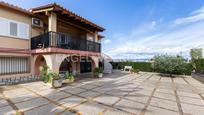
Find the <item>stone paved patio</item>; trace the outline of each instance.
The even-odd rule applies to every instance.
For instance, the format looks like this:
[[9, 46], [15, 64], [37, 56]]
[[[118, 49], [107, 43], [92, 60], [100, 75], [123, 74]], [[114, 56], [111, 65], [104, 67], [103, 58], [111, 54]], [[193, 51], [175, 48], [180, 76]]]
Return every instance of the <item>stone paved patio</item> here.
[[0, 115], [7, 114], [14, 114], [17, 112], [21, 112], [27, 115], [73, 115], [119, 115], [136, 115], [134, 114], [146, 115], [204, 115], [204, 84], [203, 84], [192, 78], [190, 76], [186, 77], [180, 77], [174, 78], [162, 77], [157, 74], [153, 73], [129, 74], [118, 71], [111, 75], [108, 75], [101, 79], [85, 79], [69, 85], [59, 89], [53, 89], [46, 85], [42, 82], [36, 82], [23, 84], [12, 86], [4, 86], [0, 87]]

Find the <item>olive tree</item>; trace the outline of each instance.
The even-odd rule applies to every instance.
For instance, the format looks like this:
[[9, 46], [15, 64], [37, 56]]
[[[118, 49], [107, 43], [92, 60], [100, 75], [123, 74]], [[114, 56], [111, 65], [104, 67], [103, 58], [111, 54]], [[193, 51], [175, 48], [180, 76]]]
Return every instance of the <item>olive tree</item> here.
[[166, 73], [170, 75], [171, 77], [172, 75], [173, 74], [183, 74], [186, 68], [185, 65], [186, 67], [186, 62], [184, 58], [180, 56], [172, 56], [166, 55], [163, 55], [159, 56], [155, 56], [154, 59], [153, 67], [155, 71], [163, 73]]
[[191, 62], [192, 66], [195, 71], [199, 71], [200, 62], [199, 64], [200, 61], [199, 61], [202, 57], [202, 48], [197, 48], [199, 49], [192, 49], [190, 50]]

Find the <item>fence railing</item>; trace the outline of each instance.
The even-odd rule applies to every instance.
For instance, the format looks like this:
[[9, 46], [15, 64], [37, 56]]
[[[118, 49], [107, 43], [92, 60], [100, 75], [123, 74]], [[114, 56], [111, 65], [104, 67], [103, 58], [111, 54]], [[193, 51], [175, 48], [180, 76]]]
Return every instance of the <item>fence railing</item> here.
[[45, 33], [41, 35], [31, 38], [31, 49], [45, 48], [50, 47], [55, 47], [59, 48], [75, 50], [88, 51], [97, 52], [101, 52], [101, 44], [97, 42], [90, 41], [85, 39], [78, 38], [74, 38], [72, 37], [68, 34], [61, 33], [55, 32], [50, 32], [52, 31]]

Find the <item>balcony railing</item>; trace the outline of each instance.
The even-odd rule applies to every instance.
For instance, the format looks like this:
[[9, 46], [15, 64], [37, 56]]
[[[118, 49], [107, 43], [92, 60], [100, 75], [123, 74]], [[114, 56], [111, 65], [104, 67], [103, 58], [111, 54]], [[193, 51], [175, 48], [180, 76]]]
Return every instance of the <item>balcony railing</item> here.
[[90, 41], [85, 39], [77, 38], [73, 38], [68, 34], [61, 33], [55, 32], [48, 32], [41, 35], [31, 38], [31, 49], [45, 48], [52, 47], [67, 49], [75, 50], [88, 51], [97, 52], [101, 52], [101, 44], [96, 42]]

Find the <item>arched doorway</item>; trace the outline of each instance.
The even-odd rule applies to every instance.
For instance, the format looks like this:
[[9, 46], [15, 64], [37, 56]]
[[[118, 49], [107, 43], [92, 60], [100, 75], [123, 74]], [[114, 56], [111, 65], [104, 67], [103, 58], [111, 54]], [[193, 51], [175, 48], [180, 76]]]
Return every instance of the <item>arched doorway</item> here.
[[59, 71], [60, 73], [64, 73], [68, 71], [68, 72], [72, 72], [72, 65], [68, 58], [65, 58], [60, 65]]
[[41, 55], [40, 55], [36, 58], [35, 62], [35, 66], [34, 71], [35, 69], [35, 75], [39, 75], [40, 73], [40, 67], [44, 65], [47, 65], [45, 58]]
[[91, 71], [95, 68], [95, 64], [93, 60], [91, 59], [93, 58], [87, 57], [83, 57], [82, 59], [81, 57], [80, 66], [80, 73], [86, 73], [93, 72]]
[[59, 73], [62, 74], [68, 71], [69, 72], [74, 74], [75, 75], [81, 73], [86, 73], [93, 72], [91, 71], [95, 68], [95, 64], [92, 58], [91, 57], [87, 57], [83, 56], [85, 57], [75, 56], [70, 56], [66, 58], [61, 62], [59, 69]]

